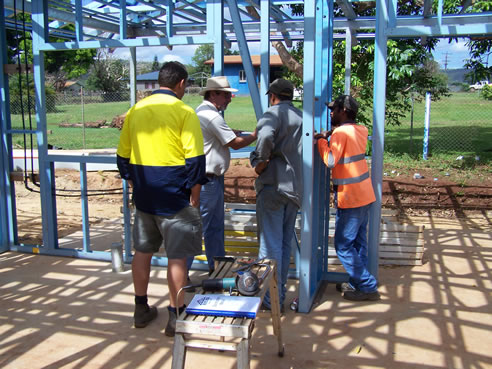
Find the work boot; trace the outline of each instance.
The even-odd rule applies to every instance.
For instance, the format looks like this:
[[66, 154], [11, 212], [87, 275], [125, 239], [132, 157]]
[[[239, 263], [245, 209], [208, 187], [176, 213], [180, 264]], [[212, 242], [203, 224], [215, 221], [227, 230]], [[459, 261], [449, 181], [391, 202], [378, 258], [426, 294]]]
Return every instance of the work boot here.
[[343, 298], [347, 300], [354, 301], [364, 301], [366, 300], [375, 301], [380, 299], [380, 295], [378, 291], [377, 290], [373, 292], [363, 292], [358, 290], [355, 290], [351, 291], [347, 291], [343, 293]]
[[157, 309], [154, 305], [150, 307], [146, 304], [135, 304], [134, 319], [134, 324], [135, 328], [143, 328], [147, 326], [150, 322], [156, 318], [158, 314]]
[[354, 291], [355, 289], [351, 284], [347, 282], [342, 282], [344, 283], [337, 283], [336, 286], [336, 290], [343, 293], [349, 291]]
[[165, 335], [169, 337], [174, 337], [175, 335], [176, 325], [177, 313], [175, 310], [171, 310], [168, 308], [169, 317], [165, 330]]

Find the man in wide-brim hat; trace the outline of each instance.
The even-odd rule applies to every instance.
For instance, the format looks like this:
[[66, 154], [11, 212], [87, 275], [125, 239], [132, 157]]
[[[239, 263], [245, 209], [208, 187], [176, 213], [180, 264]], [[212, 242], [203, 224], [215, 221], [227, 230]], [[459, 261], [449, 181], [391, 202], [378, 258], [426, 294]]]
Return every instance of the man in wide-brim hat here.
[[202, 90], [198, 93], [202, 96], [207, 95], [205, 94], [209, 91], [221, 91], [233, 93], [238, 91], [237, 89], [231, 88], [228, 80], [227, 77], [223, 76], [218, 76], [216, 77], [208, 78], [205, 89]]
[[[218, 76], [207, 79], [206, 88], [199, 93], [204, 97], [204, 101], [197, 107], [196, 112], [199, 117], [204, 140], [204, 150], [206, 158], [206, 172], [209, 182], [201, 187], [200, 208], [203, 225], [203, 232], [206, 254], [210, 273], [214, 270], [214, 256], [225, 256], [224, 241], [224, 174], [230, 166], [230, 148], [236, 150], [249, 145], [256, 140], [256, 131], [248, 135], [243, 135], [239, 132], [231, 129], [224, 120], [223, 113], [231, 101], [232, 93], [239, 90], [230, 87], [229, 82], [225, 76]], [[192, 265], [193, 259], [188, 260], [188, 268]]]

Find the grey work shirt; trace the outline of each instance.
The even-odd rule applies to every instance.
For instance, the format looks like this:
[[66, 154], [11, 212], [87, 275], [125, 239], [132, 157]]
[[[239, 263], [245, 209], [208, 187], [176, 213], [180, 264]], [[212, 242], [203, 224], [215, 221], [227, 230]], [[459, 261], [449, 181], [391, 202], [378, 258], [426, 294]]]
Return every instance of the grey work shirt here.
[[236, 135], [230, 127], [226, 123], [223, 117], [211, 102], [204, 100], [195, 110], [200, 121], [204, 142], [204, 151], [206, 159], [206, 173], [221, 176], [226, 172], [230, 164], [230, 150], [227, 144], [236, 138]]
[[259, 193], [265, 185], [270, 185], [275, 187], [277, 191], [290, 199], [300, 207], [302, 200], [302, 112], [298, 109], [294, 107], [291, 101], [282, 101], [267, 110], [259, 121], [257, 127], [257, 142], [256, 149], [250, 154], [250, 162], [254, 168], [261, 161], [269, 161], [267, 167], [259, 176], [256, 180], [255, 185], [256, 192]]

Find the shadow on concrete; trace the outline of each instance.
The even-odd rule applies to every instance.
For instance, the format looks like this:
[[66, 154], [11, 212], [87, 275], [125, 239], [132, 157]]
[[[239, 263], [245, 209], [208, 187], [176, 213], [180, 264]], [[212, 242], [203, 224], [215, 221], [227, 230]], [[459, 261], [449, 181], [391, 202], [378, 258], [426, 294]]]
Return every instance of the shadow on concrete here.
[[[426, 251], [424, 265], [411, 267], [381, 267], [379, 276], [382, 300], [375, 302], [351, 302], [344, 300], [332, 285], [327, 285], [310, 314], [298, 314], [289, 309], [281, 320], [285, 346], [285, 358], [279, 358], [269, 316], [262, 312], [257, 319], [251, 354], [251, 368], [483, 368], [492, 366], [492, 317], [490, 313], [492, 285], [492, 237], [489, 232], [461, 227], [459, 222], [439, 228], [437, 222], [425, 224]], [[86, 260], [22, 254], [8, 252], [0, 255], [0, 368], [149, 368], [171, 368], [173, 340], [162, 334], [167, 318], [166, 307], [168, 303], [165, 268], [153, 268], [149, 290], [149, 301], [159, 307], [160, 317], [144, 329], [132, 328], [133, 288], [130, 273], [112, 273], [110, 263]], [[202, 350], [189, 350], [186, 368], [236, 368], [234, 354]], [[290, 281], [287, 302], [296, 295], [296, 281]]]

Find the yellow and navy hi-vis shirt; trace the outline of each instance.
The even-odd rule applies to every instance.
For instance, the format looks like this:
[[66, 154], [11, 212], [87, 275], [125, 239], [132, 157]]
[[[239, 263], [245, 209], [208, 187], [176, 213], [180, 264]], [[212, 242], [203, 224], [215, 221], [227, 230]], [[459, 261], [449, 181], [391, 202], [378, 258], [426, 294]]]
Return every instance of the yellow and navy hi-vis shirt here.
[[203, 184], [207, 182], [205, 171], [205, 159], [203, 147], [203, 138], [199, 120], [193, 109], [178, 99], [172, 91], [160, 89], [156, 91], [150, 96], [138, 102], [127, 113], [121, 133], [119, 145], [117, 151], [117, 165], [123, 179], [132, 179], [134, 201], [137, 209], [147, 213], [166, 216], [172, 215], [189, 205], [191, 189], [195, 184]]

